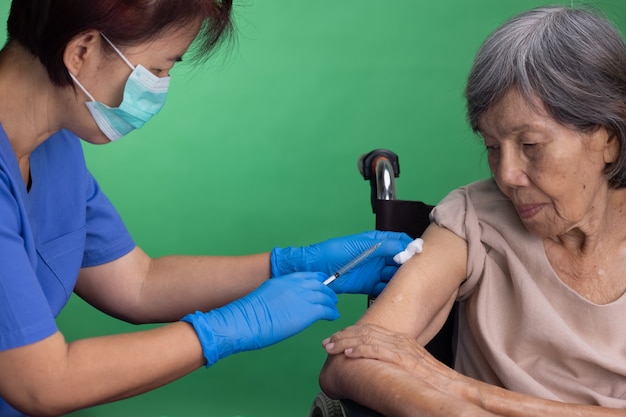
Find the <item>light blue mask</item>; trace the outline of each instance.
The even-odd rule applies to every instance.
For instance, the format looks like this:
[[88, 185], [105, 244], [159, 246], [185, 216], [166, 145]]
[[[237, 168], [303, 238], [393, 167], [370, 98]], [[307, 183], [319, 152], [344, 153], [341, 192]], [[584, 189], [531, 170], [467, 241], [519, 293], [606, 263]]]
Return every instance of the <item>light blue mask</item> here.
[[141, 127], [153, 116], [158, 113], [165, 103], [170, 77], [158, 77], [139, 64], [135, 67], [108, 38], [102, 34], [102, 36], [133, 71], [130, 75], [125, 85], [122, 102], [119, 107], [113, 108], [95, 100], [93, 96], [86, 90], [73, 74], [69, 74], [75, 82], [92, 101], [85, 103], [99, 128], [111, 141], [115, 141], [133, 130]]

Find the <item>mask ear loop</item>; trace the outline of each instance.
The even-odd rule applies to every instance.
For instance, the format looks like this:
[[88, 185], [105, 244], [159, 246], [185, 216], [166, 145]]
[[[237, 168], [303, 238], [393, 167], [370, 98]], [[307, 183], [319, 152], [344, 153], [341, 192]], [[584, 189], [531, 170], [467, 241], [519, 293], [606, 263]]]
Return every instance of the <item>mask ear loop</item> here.
[[[135, 70], [135, 67], [124, 55], [101, 31], [100, 34], [105, 41], [109, 44], [125, 63], [133, 70]], [[95, 98], [89, 93], [86, 89], [78, 80], [75, 75], [68, 71], [69, 75], [73, 80], [79, 87], [88, 97], [92, 102], [96, 102]]]
[[69, 74], [72, 79], [79, 87], [88, 97], [92, 102], [93, 102], [97, 101], [95, 99], [85, 88], [72, 73], [68, 71]]
[[125, 63], [134, 71], [135, 67], [124, 55], [105, 35], [101, 32], [100, 33], [100, 34], [105, 41], [109, 44]]

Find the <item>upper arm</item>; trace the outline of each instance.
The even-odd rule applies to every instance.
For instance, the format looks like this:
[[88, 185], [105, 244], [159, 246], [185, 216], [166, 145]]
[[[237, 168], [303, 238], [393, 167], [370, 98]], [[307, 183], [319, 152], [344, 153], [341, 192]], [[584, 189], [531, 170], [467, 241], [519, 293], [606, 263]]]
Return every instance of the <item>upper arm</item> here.
[[[449, 230], [432, 223], [426, 230], [422, 237], [424, 241], [422, 252], [414, 256], [401, 267], [382, 293], [368, 309], [358, 323], [374, 323], [393, 331], [410, 334], [426, 343], [441, 326], [445, 320], [455, 298], [459, 287], [467, 275], [467, 242]], [[435, 330], [432, 325], [435, 321]]]
[[138, 247], [136, 247], [125, 255], [113, 261], [96, 266], [82, 268], [75, 289], [76, 294], [95, 307], [113, 316], [132, 322], [140, 303], [141, 292], [150, 268], [151, 258]]
[[[417, 339], [418, 343], [424, 346], [443, 324], [455, 298], [461, 283], [467, 278], [467, 245], [464, 240], [449, 230], [432, 223], [421, 236], [424, 241], [422, 252], [415, 255], [401, 267], [374, 303], [368, 308], [357, 324], [375, 324], [393, 332], [407, 334]], [[396, 373], [393, 368], [380, 361], [347, 359], [345, 355], [329, 355], [320, 375], [320, 383], [324, 391], [335, 398], [351, 398], [365, 404], [371, 404], [374, 396], [386, 394], [396, 379], [390, 375]], [[408, 382], [404, 375], [396, 381], [405, 387]]]

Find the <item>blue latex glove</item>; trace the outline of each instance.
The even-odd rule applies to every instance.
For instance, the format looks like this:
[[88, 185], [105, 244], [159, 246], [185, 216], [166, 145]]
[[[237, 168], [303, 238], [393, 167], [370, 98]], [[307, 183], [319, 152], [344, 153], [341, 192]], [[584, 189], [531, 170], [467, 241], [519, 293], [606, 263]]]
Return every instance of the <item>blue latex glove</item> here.
[[382, 291], [399, 266], [393, 259], [394, 255], [404, 250], [413, 239], [404, 233], [396, 232], [371, 231], [355, 235], [331, 239], [314, 245], [299, 247], [276, 248], [272, 250], [270, 259], [272, 275], [276, 276], [299, 271], [321, 271], [330, 276], [361, 253], [378, 242], [382, 242], [381, 246], [366, 260], [347, 273], [341, 276], [329, 285], [336, 293], [347, 293], [377, 295]]
[[234, 353], [258, 349], [274, 344], [300, 332], [318, 320], [336, 320], [339, 316], [336, 305], [338, 299], [335, 293], [322, 283], [326, 278], [325, 274], [317, 272], [303, 272], [273, 278], [264, 282], [259, 288], [242, 298], [217, 309], [205, 313], [199, 312], [185, 316], [182, 320], [193, 325], [200, 340], [204, 355], [207, 360], [207, 367]]

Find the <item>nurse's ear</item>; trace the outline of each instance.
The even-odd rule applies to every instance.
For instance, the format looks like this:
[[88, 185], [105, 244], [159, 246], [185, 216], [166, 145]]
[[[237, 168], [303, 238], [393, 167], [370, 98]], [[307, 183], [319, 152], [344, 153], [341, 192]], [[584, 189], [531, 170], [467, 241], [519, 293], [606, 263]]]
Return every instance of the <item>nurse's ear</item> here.
[[77, 35], [68, 42], [65, 48], [63, 56], [64, 63], [69, 72], [75, 76], [79, 76], [80, 72], [87, 69], [96, 67], [102, 55], [101, 44], [102, 39], [99, 32], [95, 30], [90, 30]]

